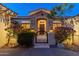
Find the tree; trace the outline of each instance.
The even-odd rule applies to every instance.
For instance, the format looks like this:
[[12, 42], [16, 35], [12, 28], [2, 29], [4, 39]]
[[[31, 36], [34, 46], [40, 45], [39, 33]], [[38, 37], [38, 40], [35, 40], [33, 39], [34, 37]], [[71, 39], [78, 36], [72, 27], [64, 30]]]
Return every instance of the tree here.
[[56, 42], [55, 46], [56, 46], [59, 44], [57, 43], [61, 43], [65, 40], [72, 34], [75, 32], [72, 28], [68, 27], [57, 27], [55, 30], [55, 36]]
[[10, 28], [14, 31], [13, 32], [14, 35], [19, 33], [21, 29], [21, 28], [20, 24], [16, 21], [14, 21], [11, 26]]
[[62, 17], [60, 19], [64, 17], [66, 13], [70, 13], [71, 11], [74, 7], [74, 5], [73, 4], [63, 3], [64, 4], [60, 4], [54, 7], [50, 12], [51, 14], [48, 15], [48, 18], [52, 18], [54, 15], [54, 17], [57, 16]]
[[[66, 13], [70, 13], [74, 7], [74, 5], [73, 4], [63, 3], [63, 4], [60, 4], [56, 6], [50, 11], [50, 14], [48, 14], [48, 18], [52, 19], [52, 17], [56, 17], [55, 19], [57, 20], [61, 20], [61, 21], [64, 20], [64, 18]], [[72, 29], [69, 28], [65, 28], [65, 27], [58, 27], [58, 28], [57, 27], [55, 31], [56, 44], [55, 44], [57, 46], [58, 43], [62, 43], [63, 41], [66, 40], [67, 38], [73, 32], [71, 31]], [[57, 16], [57, 17], [56, 16]], [[65, 34], [65, 35], [64, 35]]]
[[16, 37], [20, 29], [20, 27], [18, 23], [19, 22], [13, 22], [15, 23], [11, 24], [11, 26], [6, 28], [5, 30], [9, 33], [7, 33], [7, 38], [8, 40], [6, 44], [4, 45], [7, 46], [9, 44], [11, 37]]

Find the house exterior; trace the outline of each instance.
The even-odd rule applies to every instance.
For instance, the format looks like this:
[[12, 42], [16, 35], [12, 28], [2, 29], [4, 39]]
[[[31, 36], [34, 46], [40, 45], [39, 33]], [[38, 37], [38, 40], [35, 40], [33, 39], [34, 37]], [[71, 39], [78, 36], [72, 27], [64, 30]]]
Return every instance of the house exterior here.
[[[55, 19], [59, 19], [56, 17], [57, 18], [54, 17], [51, 19], [48, 18], [48, 16], [50, 13], [50, 11], [45, 9], [37, 9], [37, 10], [30, 12], [29, 16], [19, 16], [12, 18], [12, 22], [15, 21], [16, 21], [22, 26], [24, 26], [24, 28], [29, 29], [29, 28], [33, 29], [38, 32], [42, 30], [46, 32], [50, 31], [50, 30], [55, 28], [57, 26], [61, 26], [63, 23], [60, 21]], [[56, 25], [55, 26], [55, 24], [56, 24]], [[25, 27], [25, 25], [26, 25], [26, 26]]]
[[[1, 4], [0, 5], [0, 29], [1, 27], [0, 34], [1, 34], [0, 39], [0, 47], [2, 47], [8, 42], [8, 38], [7, 40], [6, 37], [9, 32], [7, 31], [5, 31], [5, 29], [11, 26], [13, 22], [18, 22], [19, 24], [22, 28], [22, 30], [24, 30], [28, 31], [30, 29], [32, 31], [36, 32], [37, 34], [36, 39], [34, 39], [34, 41], [35, 47], [39, 47], [41, 44], [42, 47], [46, 47], [46, 48], [51, 46], [52, 45], [56, 44], [55, 43], [55, 36], [54, 32], [56, 27], [69, 27], [75, 30], [76, 31], [73, 36], [73, 38], [71, 35], [70, 40], [68, 39], [62, 43], [65, 44], [69, 44], [67, 45], [72, 46], [72, 44], [77, 45], [75, 46], [79, 46], [79, 32], [78, 34], [79, 30], [79, 15], [72, 17], [63, 18], [63, 21], [59, 20], [59, 17], [55, 17], [49, 18], [48, 15], [50, 14], [50, 10], [45, 9], [43, 8], [35, 10], [31, 12], [30, 12], [28, 16], [18, 16], [16, 15], [18, 14], [13, 11], [7, 8]], [[9, 46], [10, 45], [15, 44], [16, 45], [17, 43], [17, 39], [12, 37], [13, 38], [10, 38]]]
[[[21, 24], [22, 29], [26, 30], [31, 29], [31, 30], [36, 32], [37, 33], [37, 37], [34, 41], [34, 42], [36, 46], [38, 42], [40, 45], [42, 43], [46, 43], [48, 46], [53, 45], [55, 44], [55, 40], [54, 33], [56, 27], [63, 27], [64, 26], [64, 22], [59, 20], [59, 17], [55, 17], [49, 18], [48, 15], [50, 14], [50, 10], [44, 9], [37, 9], [37, 10], [30, 12], [29, 16], [18, 16], [11, 19], [12, 22], [18, 22], [19, 24], [20, 26]], [[41, 45], [41, 46], [42, 46], [43, 45]], [[45, 45], [44, 44], [44, 46], [45, 46]]]
[[[33, 31], [37, 32], [38, 36], [37, 34], [37, 40], [33, 41], [36, 43], [34, 44], [39, 43], [43, 43], [47, 42], [49, 46], [50, 45], [54, 45], [55, 44], [55, 40], [54, 31], [56, 27], [69, 27], [75, 30], [75, 33], [73, 34], [74, 35], [69, 37], [71, 38], [66, 40], [62, 43], [65, 44], [69, 45], [70, 48], [73, 44], [74, 45], [79, 46], [79, 32], [78, 34], [79, 30], [79, 23], [78, 25], [79, 18], [78, 20], [79, 16], [78, 15], [73, 17], [65, 17], [64, 16], [63, 21], [59, 20], [59, 17], [55, 17], [49, 18], [48, 15], [50, 14], [50, 10], [44, 9], [37, 9], [37, 10], [30, 12], [31, 13], [27, 16], [19, 16], [12, 18], [12, 22], [17, 21], [22, 27], [22, 28], [26, 30], [31, 29]], [[48, 35], [46, 35], [47, 32]]]

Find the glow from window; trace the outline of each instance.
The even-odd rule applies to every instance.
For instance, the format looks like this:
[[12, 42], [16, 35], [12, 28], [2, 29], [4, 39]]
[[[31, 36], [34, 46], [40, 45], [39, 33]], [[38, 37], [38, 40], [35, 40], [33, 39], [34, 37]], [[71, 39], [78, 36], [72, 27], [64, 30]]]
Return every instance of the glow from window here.
[[23, 23], [22, 25], [22, 29], [30, 29], [30, 24], [28, 23]]

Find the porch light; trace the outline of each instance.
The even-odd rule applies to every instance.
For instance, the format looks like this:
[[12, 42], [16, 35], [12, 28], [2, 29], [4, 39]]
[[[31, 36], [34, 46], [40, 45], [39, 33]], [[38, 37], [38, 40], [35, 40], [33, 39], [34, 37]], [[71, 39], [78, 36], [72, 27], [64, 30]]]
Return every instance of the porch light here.
[[32, 29], [31, 32], [36, 32], [36, 31]]
[[36, 32], [34, 28], [32, 26], [31, 31], [32, 32]]
[[49, 29], [49, 32], [53, 32], [52, 28], [50, 31]]

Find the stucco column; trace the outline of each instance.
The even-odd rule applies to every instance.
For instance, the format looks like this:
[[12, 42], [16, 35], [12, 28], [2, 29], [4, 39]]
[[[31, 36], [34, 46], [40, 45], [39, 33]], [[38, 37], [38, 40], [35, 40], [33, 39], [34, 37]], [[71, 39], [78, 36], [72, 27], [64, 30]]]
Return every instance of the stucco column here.
[[55, 45], [55, 37], [53, 32], [48, 32], [48, 44], [51, 45]]

